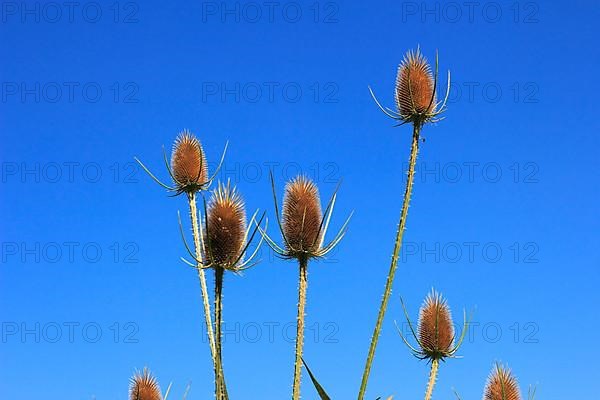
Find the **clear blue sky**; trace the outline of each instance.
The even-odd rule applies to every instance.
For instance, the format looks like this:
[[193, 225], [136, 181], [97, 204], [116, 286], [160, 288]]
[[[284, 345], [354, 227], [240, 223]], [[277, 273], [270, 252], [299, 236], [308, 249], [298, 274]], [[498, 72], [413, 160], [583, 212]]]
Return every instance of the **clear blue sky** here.
[[[393, 320], [403, 321], [399, 298], [403, 296], [414, 320], [421, 302], [432, 286], [444, 293], [460, 325], [462, 309], [474, 310], [475, 325], [457, 360], [449, 360], [441, 369], [435, 398], [452, 399], [452, 386], [466, 399], [478, 398], [494, 361], [508, 362], [523, 386], [538, 384], [539, 399], [582, 399], [598, 392], [598, 322], [594, 311], [599, 303], [598, 202], [598, 5], [591, 1], [482, 2], [472, 8], [463, 3], [407, 2], [252, 2], [80, 2], [78, 6], [29, 2], [2, 2], [1, 49], [2, 262], [0, 268], [0, 397], [8, 399], [126, 399], [129, 378], [135, 368], [150, 367], [165, 388], [172, 381], [174, 399], [180, 398], [188, 382], [193, 381], [189, 399], [207, 399], [213, 390], [210, 355], [202, 334], [199, 285], [193, 271], [178, 260], [185, 252], [178, 232], [176, 211], [187, 212], [184, 197], [171, 198], [131, 162], [137, 154], [164, 180], [161, 145], [168, 149], [179, 130], [189, 128], [200, 137], [214, 166], [227, 139], [231, 144], [222, 178], [234, 180], [251, 210], [263, 208], [274, 218], [267, 170], [274, 169], [280, 195], [285, 180], [301, 170], [317, 180], [323, 196], [329, 196], [342, 176], [343, 182], [332, 227], [340, 226], [349, 211], [356, 210], [348, 235], [329, 261], [310, 265], [305, 356], [333, 398], [352, 399], [356, 394], [388, 267], [403, 192], [410, 140], [409, 127], [394, 128], [371, 100], [366, 86], [371, 85], [384, 103], [391, 105], [396, 68], [406, 51], [419, 45], [430, 61], [439, 48], [442, 86], [447, 68], [453, 72], [452, 94], [445, 121], [425, 129], [405, 239], [406, 250], [399, 268], [369, 387], [368, 398], [394, 394], [399, 398], [418, 398], [424, 392], [428, 366], [412, 357], [396, 333]], [[265, 250], [262, 263], [241, 277], [225, 277], [225, 366], [232, 399], [284, 399], [291, 393], [297, 270], [293, 263], [272, 259]], [[307, 380], [302, 391], [307, 400], [316, 396]]]

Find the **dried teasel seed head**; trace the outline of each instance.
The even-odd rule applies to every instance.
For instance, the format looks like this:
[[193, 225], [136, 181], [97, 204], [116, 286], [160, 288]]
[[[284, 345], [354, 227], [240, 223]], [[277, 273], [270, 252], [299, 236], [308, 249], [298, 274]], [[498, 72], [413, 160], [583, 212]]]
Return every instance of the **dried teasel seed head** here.
[[489, 375], [484, 391], [483, 400], [521, 400], [520, 390], [516, 379], [509, 369], [497, 364]]
[[450, 310], [444, 298], [438, 293], [433, 290], [426, 298], [420, 310], [418, 324], [418, 330], [419, 342], [424, 355], [428, 358], [433, 359], [441, 359], [452, 354], [454, 339], [454, 328]]
[[147, 368], [144, 368], [143, 372], [134, 374], [130, 382], [130, 400], [161, 400], [162, 397], [158, 383]]
[[212, 264], [228, 269], [235, 269], [235, 264], [243, 250], [246, 226], [246, 222], [245, 209], [243, 200], [235, 188], [228, 185], [219, 184], [218, 188], [214, 191], [208, 206], [207, 215], [207, 228], [208, 232], [205, 236], [205, 245], [207, 253], [207, 257]]
[[287, 249], [290, 254], [295, 257], [303, 257], [312, 255], [320, 248], [322, 213], [318, 188], [308, 177], [303, 176], [299, 176], [286, 184], [283, 202], [282, 219], [282, 226]]
[[431, 68], [424, 56], [423, 56], [418, 48], [415, 52], [409, 51], [405, 56], [398, 69], [395, 91], [395, 95], [396, 105], [403, 119], [417, 122], [421, 122], [427, 119], [425, 115], [432, 115], [435, 111], [434, 77], [432, 75]]
[[188, 130], [185, 130], [179, 134], [174, 143], [171, 161], [171, 167], [174, 179], [177, 186], [181, 191], [190, 192], [194, 192], [200, 189], [202, 185], [206, 183], [208, 175], [207, 163], [205, 157], [204, 152], [199, 140]]

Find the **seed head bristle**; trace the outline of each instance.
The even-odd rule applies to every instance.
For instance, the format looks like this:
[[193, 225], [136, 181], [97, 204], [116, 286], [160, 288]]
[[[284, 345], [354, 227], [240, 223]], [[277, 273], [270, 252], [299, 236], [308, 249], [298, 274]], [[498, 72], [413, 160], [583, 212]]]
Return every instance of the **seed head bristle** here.
[[[418, 48], [415, 52], [409, 51], [405, 56], [398, 69], [395, 91], [395, 95], [396, 105], [401, 116], [405, 119], [414, 119], [426, 114], [433, 114], [435, 110], [434, 79], [432, 75], [431, 68], [427, 61]], [[434, 98], [432, 102], [432, 95], [434, 95]]]
[[451, 354], [454, 340], [454, 328], [450, 310], [444, 298], [438, 293], [433, 290], [426, 298], [420, 310], [418, 324], [418, 331], [419, 341], [423, 352], [428, 358], [437, 359], [443, 358]]
[[176, 185], [183, 191], [197, 191], [199, 186], [205, 183], [208, 178], [208, 170], [204, 152], [200, 142], [190, 131], [186, 130], [179, 134], [174, 143], [171, 161], [171, 167]]
[[316, 252], [319, 248], [320, 244], [322, 213], [318, 189], [316, 185], [307, 177], [303, 176], [299, 176], [286, 184], [283, 202], [282, 217], [282, 226], [287, 249], [292, 255], [298, 256], [304, 253], [310, 254]]
[[144, 368], [141, 373], [137, 372], [131, 379], [130, 384], [130, 400], [161, 400], [162, 397], [158, 383], [147, 368]]
[[492, 371], [485, 386], [483, 400], [521, 400], [520, 390], [516, 379], [509, 369], [497, 364]]
[[207, 227], [208, 231], [205, 238], [208, 257], [212, 263], [227, 269], [234, 269], [236, 261], [239, 257], [243, 247], [246, 227], [246, 222], [245, 209], [243, 200], [237, 191], [228, 184], [227, 185], [219, 184], [218, 188], [214, 191], [208, 206]]

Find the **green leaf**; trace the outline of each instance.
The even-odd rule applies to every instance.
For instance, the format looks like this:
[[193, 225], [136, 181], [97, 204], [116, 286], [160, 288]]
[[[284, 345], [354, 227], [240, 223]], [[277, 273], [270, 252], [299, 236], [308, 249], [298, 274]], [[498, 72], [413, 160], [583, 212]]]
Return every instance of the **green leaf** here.
[[317, 391], [321, 399], [322, 400], [331, 400], [331, 399], [327, 394], [323, 388], [316, 379], [312, 372], [309, 368], [307, 364], [303, 358], [302, 361], [309, 375], [311, 380]]

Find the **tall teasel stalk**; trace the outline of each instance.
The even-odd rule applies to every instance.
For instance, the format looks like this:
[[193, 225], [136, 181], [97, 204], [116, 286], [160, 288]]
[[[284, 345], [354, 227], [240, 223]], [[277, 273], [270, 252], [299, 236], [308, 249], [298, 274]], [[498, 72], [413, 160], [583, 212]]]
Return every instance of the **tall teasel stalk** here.
[[284, 241], [283, 247], [275, 243], [264, 230], [260, 229], [267, 243], [277, 255], [285, 259], [296, 259], [299, 266], [299, 275], [297, 317], [297, 330], [296, 334], [292, 400], [300, 399], [301, 370], [303, 363], [302, 359], [304, 339], [304, 327], [306, 302], [308, 263], [310, 259], [324, 257], [341, 241], [345, 234], [352, 214], [347, 219], [331, 242], [325, 246], [324, 241], [337, 196], [337, 188], [332, 196], [324, 212], [322, 211], [318, 188], [310, 179], [304, 176], [299, 176], [287, 183], [284, 194], [282, 214], [280, 218], [273, 176], [271, 173], [271, 181], [278, 224]]
[[[238, 192], [228, 183], [227, 185], [219, 184], [218, 188], [212, 193], [208, 206], [204, 202], [205, 214], [205, 224], [203, 238], [203, 259], [195, 259], [196, 263], [203, 265], [200, 269], [209, 268], [214, 269], [215, 275], [214, 297], [215, 351], [215, 396], [217, 400], [228, 399], [222, 361], [222, 338], [223, 282], [225, 271], [230, 271], [238, 274], [254, 265], [254, 260], [260, 249], [262, 239], [249, 257], [244, 260], [249, 247], [252, 242], [263, 219], [264, 215], [257, 222], [256, 218], [258, 211], [252, 216], [249, 226], [247, 228], [244, 202]], [[196, 258], [194, 254], [190, 251], [190, 256]]]
[[396, 111], [381, 105], [370, 88], [370, 92], [377, 105], [384, 114], [398, 122], [395, 126], [399, 126], [409, 123], [413, 123], [413, 131], [407, 180], [391, 262], [379, 311], [366, 361], [358, 396], [359, 400], [364, 398], [373, 361], [385, 314], [391, 293], [401, 248], [412, 190], [416, 163], [422, 127], [427, 123], [436, 123], [444, 118], [439, 116], [445, 111], [450, 87], [450, 75], [448, 71], [448, 84], [445, 99], [439, 102], [435, 99], [438, 79], [438, 58], [436, 53], [435, 75], [432, 74], [430, 66], [418, 48], [415, 52], [408, 51], [398, 69], [395, 90]]
[[436, 381], [440, 363], [447, 358], [456, 358], [456, 354], [464, 339], [467, 330], [468, 324], [465, 311], [464, 324], [461, 335], [455, 344], [455, 335], [453, 322], [450, 310], [445, 299], [433, 289], [425, 300], [420, 309], [417, 330], [414, 329], [403, 302], [402, 304], [409, 327], [414, 339], [417, 343], [417, 348], [411, 345], [404, 337], [400, 329], [398, 329], [403, 341], [417, 358], [427, 360], [431, 363], [430, 373], [425, 396], [425, 400], [430, 400], [431, 398]]
[[219, 165], [212, 176], [208, 176], [208, 167], [201, 143], [190, 131], [184, 130], [177, 137], [174, 143], [170, 164], [163, 147], [163, 157], [165, 166], [174, 184], [169, 186], [158, 179], [138, 158], [134, 158], [151, 178], [174, 196], [185, 193], [187, 197], [191, 221], [194, 246], [193, 257], [197, 263], [190, 265], [197, 270], [201, 291], [204, 315], [212, 360], [216, 364], [216, 353], [214, 333], [211, 317], [210, 303], [205, 274], [203, 268], [203, 257], [201, 231], [198, 219], [198, 214], [196, 198], [198, 193], [208, 190], [219, 171], [223, 162], [227, 147], [226, 143]]

